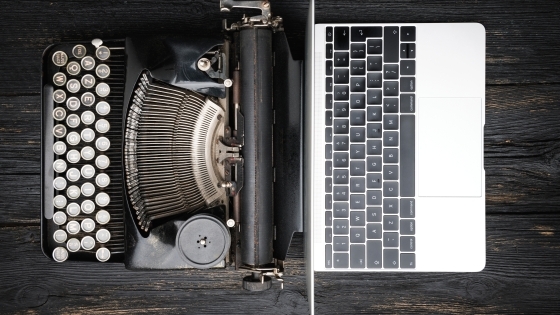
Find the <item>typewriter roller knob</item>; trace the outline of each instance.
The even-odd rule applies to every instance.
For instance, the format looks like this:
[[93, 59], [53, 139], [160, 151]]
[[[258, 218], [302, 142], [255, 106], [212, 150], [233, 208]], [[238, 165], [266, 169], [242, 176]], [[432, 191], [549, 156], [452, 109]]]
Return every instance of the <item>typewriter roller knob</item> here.
[[200, 214], [190, 218], [181, 226], [177, 235], [176, 243], [185, 261], [191, 266], [200, 269], [207, 269], [212, 267], [221, 262], [229, 251], [231, 241], [229, 232], [223, 223], [218, 219], [210, 215]]
[[272, 281], [270, 277], [264, 275], [259, 272], [253, 272], [252, 275], [244, 277], [243, 282], [243, 287], [245, 290], [252, 291], [264, 291], [270, 289], [272, 285]]

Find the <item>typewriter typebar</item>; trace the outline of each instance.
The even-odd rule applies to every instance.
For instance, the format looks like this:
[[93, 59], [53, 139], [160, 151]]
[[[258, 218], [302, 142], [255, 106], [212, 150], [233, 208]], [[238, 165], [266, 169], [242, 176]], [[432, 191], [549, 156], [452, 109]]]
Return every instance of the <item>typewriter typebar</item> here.
[[269, 2], [253, 1], [221, 1], [222, 12], [238, 7], [260, 9], [262, 14], [230, 24], [224, 21], [224, 33], [205, 37], [169, 36], [74, 42], [55, 44], [46, 49], [43, 56], [42, 95], [42, 248], [45, 255], [58, 262], [74, 260], [124, 263], [127, 269], [149, 269], [222, 268], [240, 270], [246, 274], [242, 286], [248, 290], [264, 290], [270, 288], [273, 277], [282, 282], [285, 258], [294, 232], [302, 232], [301, 157], [301, 62], [292, 60], [280, 17], [272, 17]]

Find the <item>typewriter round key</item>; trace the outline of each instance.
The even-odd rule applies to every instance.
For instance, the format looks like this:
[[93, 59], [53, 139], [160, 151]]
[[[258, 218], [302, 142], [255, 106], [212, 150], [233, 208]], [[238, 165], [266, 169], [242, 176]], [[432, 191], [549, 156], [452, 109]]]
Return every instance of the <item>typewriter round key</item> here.
[[67, 117], [66, 122], [69, 127], [74, 128], [78, 127], [80, 123], [80, 118], [79, 116], [75, 114], [72, 114]]
[[67, 131], [65, 126], [60, 124], [53, 126], [53, 135], [58, 138], [61, 138], [65, 136]]
[[100, 97], [105, 97], [109, 95], [110, 91], [110, 86], [105, 83], [101, 83], [96, 86], [96, 94]]
[[73, 185], [69, 187], [68, 188], [66, 192], [68, 197], [68, 198], [73, 199], [77, 199], [80, 195], [80, 188], [74, 185]]
[[96, 110], [98, 114], [104, 116], [110, 113], [110, 106], [107, 102], [101, 101], [103, 102], [99, 102], [96, 106]]
[[83, 76], [81, 80], [82, 85], [86, 88], [88, 89], [93, 87], [94, 86], [96, 81], [94, 76], [90, 74], [86, 74], [88, 75]]
[[84, 214], [92, 214], [95, 209], [95, 204], [90, 200], [84, 200], [81, 205], [81, 209]]
[[109, 131], [110, 127], [109, 123], [108, 121], [104, 119], [101, 119], [97, 121], [95, 125], [96, 130], [100, 133], [105, 133]]
[[95, 144], [96, 144], [97, 149], [101, 151], [105, 151], [109, 149], [110, 145], [110, 141], [105, 137], [101, 137], [97, 139]]
[[71, 79], [71, 81], [70, 79], [66, 85], [67, 89], [70, 93], [76, 93], [80, 90], [81, 86], [79, 81], [75, 79]]
[[68, 152], [66, 156], [67, 160], [67, 161], [71, 163], [75, 163], [79, 162], [80, 158], [80, 152], [74, 149], [69, 151]]
[[75, 45], [72, 50], [72, 54], [77, 58], [83, 58], [86, 54], [86, 48], [82, 45]]
[[100, 169], [105, 169], [110, 165], [110, 161], [108, 157], [104, 155], [101, 155], [97, 157], [95, 162], [96, 166]]
[[68, 257], [68, 251], [63, 247], [58, 247], [53, 250], [53, 255], [52, 253], [53, 259], [57, 262], [64, 262]]
[[84, 183], [81, 187], [81, 191], [84, 196], [88, 197], [92, 196], [95, 192], [95, 187], [93, 184], [89, 183]]
[[66, 212], [69, 216], [73, 217], [77, 216], [80, 212], [80, 206], [76, 203], [71, 203], [67, 205]]
[[67, 83], [66, 82], [67, 79], [65, 74], [61, 72], [57, 72], [53, 77], [53, 83], [58, 86], [63, 86]]
[[80, 100], [76, 97], [69, 97], [66, 103], [67, 108], [70, 110], [74, 111], [78, 109], [79, 109], [80, 105]]
[[90, 128], [84, 128], [86, 129], [82, 130], [81, 135], [82, 140], [86, 142], [90, 142], [94, 140], [95, 136], [95, 135], [94, 131]]
[[53, 180], [53, 187], [57, 190], [62, 190], [66, 188], [67, 184], [67, 182], [65, 178], [61, 177], [58, 177]]
[[96, 183], [99, 187], [103, 188], [108, 186], [110, 182], [110, 179], [108, 175], [104, 173], [100, 173], [102, 174], [97, 175], [96, 179]]
[[65, 153], [67, 148], [66, 144], [65, 143], [61, 141], [58, 141], [53, 144], [53, 152], [58, 155], [61, 155]]
[[89, 107], [95, 103], [95, 96], [90, 92], [86, 92], [81, 96], [81, 100], [82, 104]]
[[66, 116], [66, 110], [65, 112], [64, 108], [58, 107], [53, 110], [53, 118], [58, 121], [64, 120], [64, 119]]
[[93, 57], [89, 56], [86, 56], [88, 57], [84, 57], [81, 61], [81, 64], [84, 69], [88, 71], [93, 69], [95, 66], [95, 61]]
[[65, 52], [61, 51], [56, 51], [53, 55], [52, 59], [54, 64], [57, 66], [61, 67], [65, 65], [67, 63], [68, 59], [68, 57]]
[[107, 224], [110, 220], [110, 213], [105, 210], [101, 210], [97, 212], [96, 217], [96, 221], [101, 225]]
[[66, 136], [68, 144], [72, 145], [76, 145], [79, 144], [80, 140], [80, 135], [76, 132], [71, 132]]
[[91, 236], [87, 236], [83, 238], [81, 242], [81, 245], [84, 250], [90, 250], [94, 248], [95, 244], [95, 240]]
[[72, 252], [76, 252], [80, 249], [80, 245], [81, 245], [79, 240], [75, 238], [74, 238], [67, 240], [66, 246], [68, 250], [68, 251]]
[[97, 48], [95, 54], [99, 60], [107, 60], [110, 56], [110, 49], [105, 46], [101, 46]]
[[62, 243], [66, 241], [67, 237], [67, 233], [63, 230], [56, 230], [53, 235], [53, 239], [58, 243]]
[[66, 178], [70, 181], [73, 182], [77, 181], [80, 177], [80, 171], [76, 168], [72, 168], [68, 170], [66, 174]]
[[76, 234], [80, 232], [80, 224], [76, 221], [69, 221], [66, 226], [66, 230], [68, 234], [72, 234], [72, 235]]
[[80, 73], [81, 69], [79, 62], [73, 61], [69, 63], [68, 62], [67, 69], [66, 67], [68, 73], [71, 75], [77, 75]]
[[95, 202], [98, 206], [103, 207], [107, 206], [109, 204], [110, 200], [110, 198], [107, 193], [101, 192], [102, 193], [97, 194], [95, 198]]
[[61, 159], [59, 159], [54, 162], [53, 163], [53, 168], [57, 173], [61, 173], [65, 171], [67, 167], [67, 163], [63, 160]]
[[55, 207], [60, 209], [65, 207], [67, 202], [66, 198], [62, 195], [59, 195], [53, 198], [53, 203]]
[[96, 258], [101, 262], [105, 262], [110, 259], [111, 253], [110, 255], [110, 251], [106, 248], [102, 247], [103, 248], [99, 248], [96, 252]]
[[53, 222], [58, 225], [62, 225], [66, 223], [67, 217], [65, 213], [61, 211], [57, 211], [53, 216]]
[[81, 223], [81, 228], [84, 232], [88, 233], [93, 231], [95, 228], [95, 223], [92, 219], [88, 218], [85, 218]]
[[89, 146], [88, 146], [81, 148], [81, 157], [85, 160], [91, 160], [95, 156], [95, 152], [93, 148]]
[[89, 111], [84, 111], [81, 116], [82, 121], [85, 125], [89, 125], [93, 123], [95, 120], [95, 116], [93, 112], [88, 110]]
[[110, 67], [104, 64], [100, 64], [96, 69], [95, 71], [97, 76], [100, 78], [107, 78], [110, 74]]
[[104, 229], [99, 229], [96, 234], [96, 238], [98, 242], [103, 243], [105, 243], [109, 241], [111, 236], [110, 232], [108, 230]]
[[87, 179], [92, 178], [95, 174], [95, 168], [91, 165], [87, 164], [89, 165], [84, 165], [81, 169], [81, 176]]
[[53, 92], [53, 100], [57, 103], [63, 103], [66, 99], [66, 93], [62, 90], [57, 90]]

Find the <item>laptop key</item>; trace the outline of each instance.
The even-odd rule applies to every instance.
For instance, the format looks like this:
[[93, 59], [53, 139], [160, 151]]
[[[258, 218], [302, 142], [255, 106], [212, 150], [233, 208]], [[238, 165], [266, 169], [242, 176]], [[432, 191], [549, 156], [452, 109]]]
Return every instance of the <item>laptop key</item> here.
[[[398, 96], [399, 92], [399, 82], [397, 81], [384, 81], [383, 84], [383, 95], [386, 96]], [[402, 83], [402, 79], [401, 77], [401, 81]]]
[[355, 142], [365, 142], [366, 140], [366, 128], [362, 127], [354, 127], [350, 128], [350, 141]]
[[359, 26], [355, 26], [351, 28], [351, 40], [354, 41], [364, 41], [369, 37], [381, 37], [382, 35], [382, 27], [375, 26], [375, 27], [369, 26], [371, 27]]
[[398, 166], [396, 165], [386, 165], [383, 169], [383, 179], [386, 180], [398, 180]]
[[382, 245], [381, 241], [374, 240], [372, 241], [367, 241], [366, 246], [367, 259], [366, 260], [368, 269], [369, 268], [382, 268]]
[[349, 263], [348, 260], [349, 260], [348, 253], [334, 253], [333, 258], [334, 264], [334, 268], [348, 268]]
[[389, 231], [398, 231], [399, 229], [399, 219], [397, 215], [384, 215], [383, 218], [383, 226], [384, 230]]
[[365, 162], [363, 161], [351, 161], [350, 164], [350, 174], [353, 176], [364, 176], [365, 174]]
[[382, 119], [382, 107], [380, 106], [368, 106], [367, 111], [367, 120], [370, 121], [381, 121]]
[[383, 133], [383, 142], [386, 147], [397, 147], [398, 145], [398, 143], [399, 135], [397, 131], [387, 131]]
[[384, 183], [383, 192], [383, 196], [386, 197], [397, 197], [399, 196], [398, 189], [398, 182], [394, 181], [388, 181]]
[[415, 94], [401, 94], [400, 97], [400, 109], [401, 113], [415, 113]]
[[384, 79], [398, 79], [399, 77], [399, 65], [397, 64], [385, 64], [383, 68], [383, 75]]
[[379, 207], [368, 207], [367, 210], [366, 215], [368, 223], [369, 222], [381, 222], [382, 220], [382, 209]]
[[366, 239], [365, 234], [365, 228], [351, 228], [350, 233], [350, 242], [353, 243], [365, 243]]
[[352, 125], [356, 125], [363, 126], [365, 125], [366, 116], [366, 112], [363, 110], [353, 110], [350, 114], [350, 122]]
[[381, 71], [382, 69], [382, 60], [381, 56], [369, 56], [367, 59], [367, 71]]
[[348, 134], [349, 130], [349, 119], [335, 119], [334, 122], [334, 133], [337, 134]]
[[347, 219], [335, 219], [333, 223], [333, 231], [335, 235], [348, 235], [349, 231], [349, 223]]
[[382, 125], [379, 123], [368, 123], [367, 126], [367, 137], [370, 138], [381, 138], [382, 132]]
[[348, 101], [349, 99], [349, 86], [347, 85], [336, 85], [334, 89], [334, 99], [338, 101]]
[[350, 36], [349, 27], [335, 27], [334, 30], [334, 44], [335, 50], [348, 50], [349, 48], [349, 40]]
[[349, 238], [346, 236], [334, 236], [333, 241], [333, 249], [335, 252], [338, 251], [348, 251], [349, 249]]
[[368, 156], [367, 159], [367, 171], [370, 172], [381, 172], [382, 168], [382, 160], [381, 156]]
[[383, 125], [386, 130], [398, 130], [399, 115], [384, 115], [383, 120]]
[[332, 109], [333, 105], [333, 99], [332, 94], [326, 94], [325, 103], [325, 108], [328, 109]]
[[332, 59], [333, 57], [333, 53], [334, 53], [333, 49], [333, 45], [331, 44], [326, 44], [326, 58], [328, 59]]
[[346, 136], [337, 135], [336, 137], [335, 135], [333, 141], [334, 147], [333, 147], [335, 151], [348, 151], [349, 147], [349, 138], [350, 137]]
[[347, 202], [335, 202], [333, 205], [333, 212], [334, 218], [348, 218], [349, 216], [349, 203]]
[[395, 232], [387, 232], [383, 233], [383, 246], [386, 247], [398, 247], [399, 245], [399, 234]]
[[[349, 53], [347, 52], [335, 52], [334, 57], [334, 63], [335, 67], [348, 67], [349, 65]], [[336, 48], [336, 43], [335, 45], [335, 50]]]
[[365, 245], [358, 244], [354, 244], [350, 246], [350, 264], [351, 268], [365, 268]]
[[377, 239], [381, 240], [382, 238], [382, 233], [383, 231], [381, 223], [371, 223], [367, 224], [367, 238], [370, 239]]
[[377, 189], [382, 187], [382, 178], [381, 173], [368, 173], [367, 176], [367, 188], [370, 189]]
[[335, 102], [334, 105], [334, 116], [337, 117], [348, 117], [349, 115], [349, 103], [347, 102]]
[[404, 26], [402, 27], [401, 28], [401, 41], [406, 42], [411, 41], [415, 41], [416, 39], [416, 30], [415, 26]]
[[357, 59], [361, 58], [365, 58], [366, 52], [366, 47], [365, 43], [355, 43], [351, 44], [350, 53], [351, 51], [351, 58], [355, 58]]
[[367, 42], [367, 53], [370, 54], [382, 54], [383, 50], [383, 44], [381, 39], [369, 39]]
[[332, 176], [332, 161], [326, 161], [325, 166], [325, 176]]
[[411, 198], [401, 198], [400, 201], [400, 217], [403, 218], [414, 218], [415, 216], [415, 200]]
[[325, 243], [332, 243], [333, 236], [332, 233], [332, 228], [326, 228], [325, 231]]
[[383, 55], [385, 63], [395, 63], [399, 61], [399, 27], [390, 26], [392, 27], [384, 27], [384, 48]]
[[379, 89], [368, 89], [367, 92], [367, 104], [370, 105], [378, 105], [382, 104], [382, 91]]
[[400, 231], [401, 235], [414, 235], [415, 233], [415, 220], [413, 219], [402, 219], [400, 222]]
[[325, 226], [329, 226], [328, 227], [332, 226], [332, 222], [333, 218], [332, 215], [332, 211], [326, 211], [325, 214]]
[[398, 214], [398, 206], [399, 200], [395, 198], [384, 198], [383, 203], [383, 213], [386, 214]]
[[[351, 209], [355, 210], [358, 209], [365, 209], [365, 196], [362, 194], [352, 194], [350, 198], [350, 205]], [[362, 182], [358, 183], [363, 188], [360, 188], [361, 192], [366, 192], [363, 189], [364, 184]], [[354, 181], [353, 184], [357, 184]], [[355, 178], [351, 179], [354, 180], [354, 179]]]
[[349, 190], [347, 186], [335, 186], [333, 189], [333, 200], [336, 201], [348, 201], [349, 199]]
[[332, 193], [332, 178], [328, 177], [325, 180], [325, 192], [328, 193]]
[[415, 237], [413, 236], [401, 236], [400, 239], [400, 251], [403, 252], [414, 252], [415, 250]]
[[399, 268], [399, 253], [398, 249], [384, 249], [383, 252], [383, 268], [388, 269], [395, 269]]
[[[325, 72], [328, 77], [329, 76], [333, 75], [333, 64], [332, 60], [328, 60], [326, 61], [326, 65]], [[336, 79], [335, 80], [336, 82]]]
[[366, 193], [366, 204], [371, 206], [372, 205], [381, 205], [382, 203], [382, 194], [380, 190], [368, 190]]
[[333, 178], [334, 184], [339, 185], [344, 185], [349, 183], [349, 181], [348, 170], [344, 170], [338, 169], [333, 171], [334, 175]]
[[[365, 145], [363, 144], [352, 144], [350, 147], [350, 158], [353, 159], [364, 159], [365, 157]], [[353, 129], [352, 135], [353, 134], [354, 136], [356, 134]], [[363, 129], [363, 133], [365, 133], [365, 129], [360, 128]], [[361, 129], [359, 128], [352, 128], [355, 129]], [[351, 161], [351, 165], [352, 167], [352, 163]]]
[[400, 260], [401, 258], [400, 267], [403, 269], [414, 269], [415, 267], [415, 254], [413, 253], [404, 253], [400, 254]]
[[385, 148], [383, 151], [383, 159], [385, 163], [398, 163], [398, 149], [396, 148]]
[[325, 128], [325, 142], [329, 143], [332, 142], [333, 132], [333, 128], [329, 127]]
[[326, 30], [326, 42], [332, 42], [333, 40], [333, 28], [331, 27], [327, 27]]
[[384, 98], [383, 103], [383, 109], [384, 113], [398, 113], [399, 109], [399, 107], [398, 106], [399, 102], [398, 98]]
[[335, 152], [333, 156], [333, 163], [334, 167], [339, 168], [347, 168], [349, 165], [349, 156], [347, 152]]
[[400, 80], [401, 90], [399, 91], [404, 92], [415, 92], [415, 78], [413, 77], [401, 77]]
[[[353, 193], [364, 193], [365, 191], [365, 179], [362, 177], [352, 177], [350, 181], [350, 192]], [[361, 196], [353, 195], [352, 194], [351, 200], [351, 204], [353, 205], [357, 205], [358, 203], [355, 204], [352, 198], [358, 198]], [[362, 202], [358, 204], [361, 204], [363, 209], [364, 200], [362, 194], [361, 198]]]
[[403, 75], [415, 75], [415, 60], [401, 60], [400, 65], [400, 74]]
[[333, 264], [332, 257], [332, 246], [331, 244], [327, 244], [325, 247], [325, 268], [331, 268], [333, 267], [332, 262]]
[[350, 88], [351, 92], [365, 92], [366, 81], [364, 77], [352, 77], [350, 83]]
[[333, 86], [332, 77], [327, 77], [326, 80], [325, 87], [325, 91], [329, 93], [333, 91]]
[[349, 69], [347, 68], [343, 68], [341, 69], [339, 68], [334, 70], [334, 83], [337, 84], [348, 84], [349, 82]]
[[325, 147], [325, 159], [329, 160], [332, 159], [333, 149], [333, 148], [332, 144], [327, 144]]
[[414, 115], [400, 115], [400, 122], [401, 136], [400, 138], [401, 144], [400, 179], [400, 188], [402, 197], [415, 197], [415, 119]]
[[[366, 220], [364, 211], [352, 211], [350, 215], [350, 222], [351, 226], [365, 226]], [[354, 234], [352, 234], [358, 230], [356, 229], [350, 229], [355, 231], [353, 233], [351, 230], [351, 241], [354, 242], [364, 242], [365, 240], [365, 230], [361, 229], [362, 233], [363, 232], [361, 236], [358, 236]], [[363, 236], [363, 241], [353, 241], [356, 239], [362, 239]]]
[[370, 88], [382, 88], [382, 74], [379, 72], [375, 72], [371, 73], [368, 73], [367, 76], [367, 87]]
[[[381, 140], [368, 140], [367, 143], [367, 154], [370, 155], [381, 155], [382, 151], [382, 144]], [[369, 167], [368, 170], [369, 172]]]
[[327, 210], [331, 210], [332, 208], [332, 195], [330, 194], [326, 194], [325, 197], [325, 209]]
[[365, 109], [365, 104], [366, 106], [365, 99], [365, 94], [351, 94], [350, 99], [350, 108], [353, 109]]
[[352, 60], [350, 64], [350, 71], [351, 75], [364, 75], [366, 71], [366, 61], [364, 60]]
[[333, 114], [332, 111], [326, 111], [325, 116], [325, 125], [328, 126], [332, 126], [332, 117], [333, 119], [332, 114]]

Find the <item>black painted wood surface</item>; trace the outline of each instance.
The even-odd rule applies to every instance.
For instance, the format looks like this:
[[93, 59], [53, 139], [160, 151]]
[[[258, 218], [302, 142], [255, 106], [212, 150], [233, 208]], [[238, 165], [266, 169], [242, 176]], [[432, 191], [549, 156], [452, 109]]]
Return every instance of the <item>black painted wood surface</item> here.
[[[371, 1], [317, 1], [317, 22], [481, 22], [487, 30], [487, 96], [485, 142], [485, 160], [487, 191], [487, 266], [481, 273], [355, 274], [321, 274], [317, 276], [316, 302], [318, 314], [399, 313], [559, 313], [560, 309], [560, 106], [560, 5], [557, 1], [470, 1], [432, 0], [418, 1], [390, 0]], [[222, 17], [233, 20], [239, 16], [219, 13], [217, 0], [209, 1], [96, 1], [92, 0], [54, 1], [0, 1], [0, 269], [0, 313], [86, 313], [90, 314], [137, 313], [240, 314], [308, 314], [303, 255], [303, 238], [298, 234], [293, 243], [286, 264], [285, 289], [276, 287], [264, 293], [249, 293], [240, 288], [240, 273], [225, 271], [198, 271], [131, 272], [119, 264], [80, 263], [72, 262], [57, 264], [44, 257], [40, 248], [40, 73], [41, 53], [49, 44], [67, 40], [175, 33], [219, 32]], [[303, 58], [307, 2], [302, 0], [272, 1], [273, 12], [284, 17], [286, 31], [294, 56]]]

